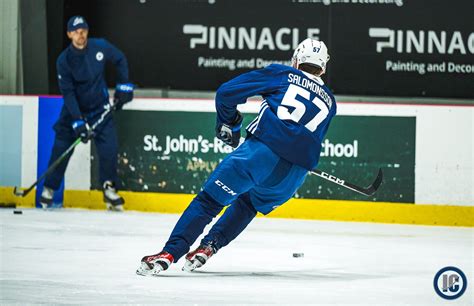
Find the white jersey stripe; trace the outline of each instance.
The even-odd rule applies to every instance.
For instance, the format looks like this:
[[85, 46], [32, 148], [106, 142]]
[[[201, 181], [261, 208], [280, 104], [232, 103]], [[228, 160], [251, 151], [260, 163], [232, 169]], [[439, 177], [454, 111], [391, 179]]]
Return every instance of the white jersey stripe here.
[[266, 103], [262, 103], [262, 110], [261, 108], [258, 118], [257, 116], [257, 120], [250, 130], [249, 131], [252, 133], [254, 133], [255, 132], [262, 117], [266, 109], [269, 107], [267, 103], [265, 102]]
[[263, 100], [261, 105], [260, 108], [258, 116], [248, 125], [246, 129], [249, 131], [253, 130], [254, 132], [256, 125], [257, 124], [258, 124], [259, 119], [265, 106], [269, 106], [268, 105], [266, 101], [267, 100]]
[[250, 130], [256, 122], [258, 118], [257, 116], [256, 119], [255, 117], [247, 127], [246, 130]]

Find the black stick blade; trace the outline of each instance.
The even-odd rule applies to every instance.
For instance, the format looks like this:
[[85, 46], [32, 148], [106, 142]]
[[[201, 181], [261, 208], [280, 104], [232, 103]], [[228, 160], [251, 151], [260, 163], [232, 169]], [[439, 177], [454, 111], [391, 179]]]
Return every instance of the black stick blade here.
[[383, 173], [381, 168], [380, 167], [376, 178], [373, 183], [364, 189], [364, 194], [368, 195], [372, 195], [377, 191], [381, 184], [383, 179]]
[[383, 178], [383, 173], [381, 168], [379, 168], [379, 171], [377, 176], [375, 180], [372, 184], [372, 188], [374, 189], [374, 192], [379, 188], [382, 182]]
[[21, 189], [15, 186], [13, 192], [15, 196], [23, 197], [24, 195], [24, 191]]

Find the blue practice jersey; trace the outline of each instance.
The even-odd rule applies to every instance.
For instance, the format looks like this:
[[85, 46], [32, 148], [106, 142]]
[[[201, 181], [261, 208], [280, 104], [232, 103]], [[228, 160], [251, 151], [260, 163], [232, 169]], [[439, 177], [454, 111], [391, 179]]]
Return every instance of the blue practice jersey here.
[[247, 126], [247, 133], [251, 134], [265, 144], [273, 151], [281, 157], [308, 170], [314, 169], [318, 164], [321, 148], [321, 143], [325, 136], [331, 120], [336, 113], [336, 103], [333, 95], [321, 79], [292, 67], [277, 64], [273, 64], [263, 69], [253, 71], [241, 75], [221, 85], [216, 94], [217, 121], [229, 124], [235, 118], [237, 105], [245, 103], [248, 97], [260, 95], [264, 98], [258, 116]]
[[87, 116], [89, 114], [102, 110], [103, 105], [108, 102], [108, 93], [104, 75], [105, 73], [105, 62], [110, 61], [115, 65], [117, 73], [117, 83], [128, 83], [128, 66], [127, 61], [123, 53], [114, 46], [104, 39], [97, 39], [89, 38], [86, 48], [81, 50], [77, 49], [71, 44], [62, 52], [57, 60], [57, 67], [59, 87], [64, 99], [64, 107], [61, 116], [66, 116], [75, 120], [81, 117], [81, 115]]

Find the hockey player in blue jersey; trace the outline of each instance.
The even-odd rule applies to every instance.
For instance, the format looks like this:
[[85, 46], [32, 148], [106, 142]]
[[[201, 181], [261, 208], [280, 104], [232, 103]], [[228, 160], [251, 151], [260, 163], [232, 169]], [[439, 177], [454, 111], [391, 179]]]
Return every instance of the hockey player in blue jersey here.
[[[321, 79], [329, 59], [328, 50], [323, 42], [308, 38], [299, 44], [292, 57], [292, 67], [275, 64], [270, 65], [266, 68], [245, 73], [223, 84], [217, 91], [215, 100], [217, 115], [216, 133], [218, 138], [234, 148], [239, 145], [242, 117], [236, 105], [246, 103], [247, 98], [260, 94], [264, 98], [258, 115], [247, 127], [247, 138], [237, 149], [225, 157], [208, 179], [202, 190], [193, 200], [179, 219], [163, 249], [157, 254], [143, 257], [137, 275], [157, 275], [186, 254], [183, 270], [190, 271], [200, 267], [221, 248], [227, 245], [239, 235], [259, 212], [266, 215], [290, 199], [303, 183], [308, 172], [317, 166], [320, 154], [321, 145], [331, 120], [336, 112], [336, 103], [333, 95]], [[193, 252], [189, 252], [191, 246], [211, 221], [226, 205], [230, 205]]]
[[[88, 123], [94, 123], [107, 106], [121, 109], [123, 105], [133, 99], [133, 86], [129, 81], [127, 60], [121, 51], [104, 39], [98, 39], [88, 38], [88, 24], [82, 16], [74, 16], [67, 22], [67, 35], [71, 39], [71, 43], [60, 55], [57, 60], [58, 84], [64, 100], [64, 104], [59, 118], [54, 127], [56, 133], [55, 140], [49, 164], [56, 160], [79, 136], [85, 144], [93, 137], [99, 157], [99, 174], [104, 194], [104, 200], [108, 209], [113, 210], [123, 210], [124, 199], [119, 196], [116, 189], [117, 173], [117, 157], [118, 145], [115, 125], [111, 115], [98, 127], [97, 131], [92, 132]], [[53, 172], [46, 177], [40, 202], [44, 208], [50, 207], [53, 201], [53, 193], [60, 187], [71, 153]], [[105, 61], [111, 61], [115, 66], [117, 73], [117, 83], [113, 101], [110, 105], [105, 76]]]

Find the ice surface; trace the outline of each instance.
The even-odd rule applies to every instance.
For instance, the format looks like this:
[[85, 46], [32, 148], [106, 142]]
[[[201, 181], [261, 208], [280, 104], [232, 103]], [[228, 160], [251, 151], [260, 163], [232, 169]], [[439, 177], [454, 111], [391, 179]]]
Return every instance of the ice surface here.
[[[135, 274], [141, 257], [160, 251], [179, 215], [172, 215], [130, 212], [115, 213], [79, 210], [44, 211], [31, 209], [23, 210], [23, 215], [16, 215], [9, 209], [0, 209], [0, 304], [153, 304], [157, 305], [178, 304], [213, 305], [240, 304], [387, 305], [473, 305], [473, 229], [465, 228], [311, 221], [258, 218], [233, 242], [213, 257], [199, 272], [191, 273], [181, 272], [183, 258], [159, 277], [142, 277]], [[433, 277], [444, 266], [456, 266], [464, 271], [468, 279], [468, 288], [462, 297], [453, 301], [442, 300], [433, 290]], [[304, 258], [293, 258], [292, 253], [304, 253]]]

